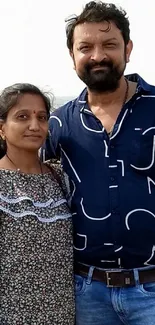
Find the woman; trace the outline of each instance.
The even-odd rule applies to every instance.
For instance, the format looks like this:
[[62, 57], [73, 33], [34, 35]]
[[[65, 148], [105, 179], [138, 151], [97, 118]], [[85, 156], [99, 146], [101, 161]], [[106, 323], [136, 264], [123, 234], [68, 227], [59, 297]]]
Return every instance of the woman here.
[[2, 93], [0, 99], [0, 134], [3, 144], [4, 155], [0, 162], [0, 265], [1, 269], [0, 276], [0, 324], [7, 325], [74, 325], [74, 317], [73, 280], [72, 242], [72, 230], [71, 217], [58, 180], [56, 173], [38, 159], [38, 150], [45, 140], [48, 133], [48, 121], [50, 110], [50, 99], [36, 87], [29, 84], [17, 84], [5, 89]]

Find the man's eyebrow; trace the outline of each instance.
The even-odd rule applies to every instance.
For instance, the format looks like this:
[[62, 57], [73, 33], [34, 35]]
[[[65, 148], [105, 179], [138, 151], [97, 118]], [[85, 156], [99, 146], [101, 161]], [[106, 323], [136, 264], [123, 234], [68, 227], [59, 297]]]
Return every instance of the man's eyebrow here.
[[109, 38], [103, 41], [106, 42], [113, 41], [117, 41], [117, 40], [114, 36], [113, 38]]
[[89, 42], [87, 41], [80, 41], [79, 44], [89, 44]]
[[[105, 40], [105, 42], [112, 41], [116, 41], [118, 40], [114, 37], [110, 38], [109, 38]], [[83, 44], [89, 44], [89, 41], [85, 40], [86, 41], [81, 41], [78, 43]]]

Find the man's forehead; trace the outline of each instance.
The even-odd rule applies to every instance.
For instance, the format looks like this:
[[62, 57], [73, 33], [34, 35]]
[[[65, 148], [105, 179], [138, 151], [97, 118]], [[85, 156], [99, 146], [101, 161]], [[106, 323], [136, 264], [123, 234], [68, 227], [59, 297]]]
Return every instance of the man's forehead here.
[[74, 32], [74, 40], [78, 39], [78, 41], [85, 39], [90, 38], [93, 36], [97, 38], [98, 37], [115, 38], [117, 38], [121, 33], [121, 32], [113, 22], [103, 21], [105, 22], [94, 23], [96, 22], [85, 22], [76, 26]]

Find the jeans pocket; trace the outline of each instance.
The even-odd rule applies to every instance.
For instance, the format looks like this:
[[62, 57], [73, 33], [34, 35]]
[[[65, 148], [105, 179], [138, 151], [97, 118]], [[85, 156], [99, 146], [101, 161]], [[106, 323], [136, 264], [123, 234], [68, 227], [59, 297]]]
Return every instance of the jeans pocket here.
[[155, 282], [149, 282], [151, 283], [146, 283], [140, 286], [140, 290], [146, 295], [150, 296], [154, 296], [155, 298]]
[[86, 286], [86, 279], [83, 277], [79, 275], [75, 275], [74, 280], [75, 278], [75, 294], [76, 296], [81, 295], [85, 292]]

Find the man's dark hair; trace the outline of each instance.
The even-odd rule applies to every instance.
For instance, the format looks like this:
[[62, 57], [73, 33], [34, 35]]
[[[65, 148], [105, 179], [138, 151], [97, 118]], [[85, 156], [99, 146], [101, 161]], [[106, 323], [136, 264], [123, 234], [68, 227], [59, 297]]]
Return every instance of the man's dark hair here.
[[99, 1], [100, 2], [92, 1], [88, 3], [87, 3], [84, 8], [82, 12], [79, 16], [73, 16], [67, 20], [66, 19], [67, 25], [66, 30], [67, 42], [67, 46], [71, 52], [73, 48], [73, 38], [74, 30], [76, 26], [85, 22], [92, 23], [90, 22], [98, 23], [102, 22], [107, 21], [108, 23], [113, 22], [121, 32], [124, 40], [125, 45], [127, 45], [130, 39], [130, 35], [129, 22], [128, 18], [126, 17], [126, 13], [122, 8], [118, 8], [115, 4], [111, 3], [106, 3]]

